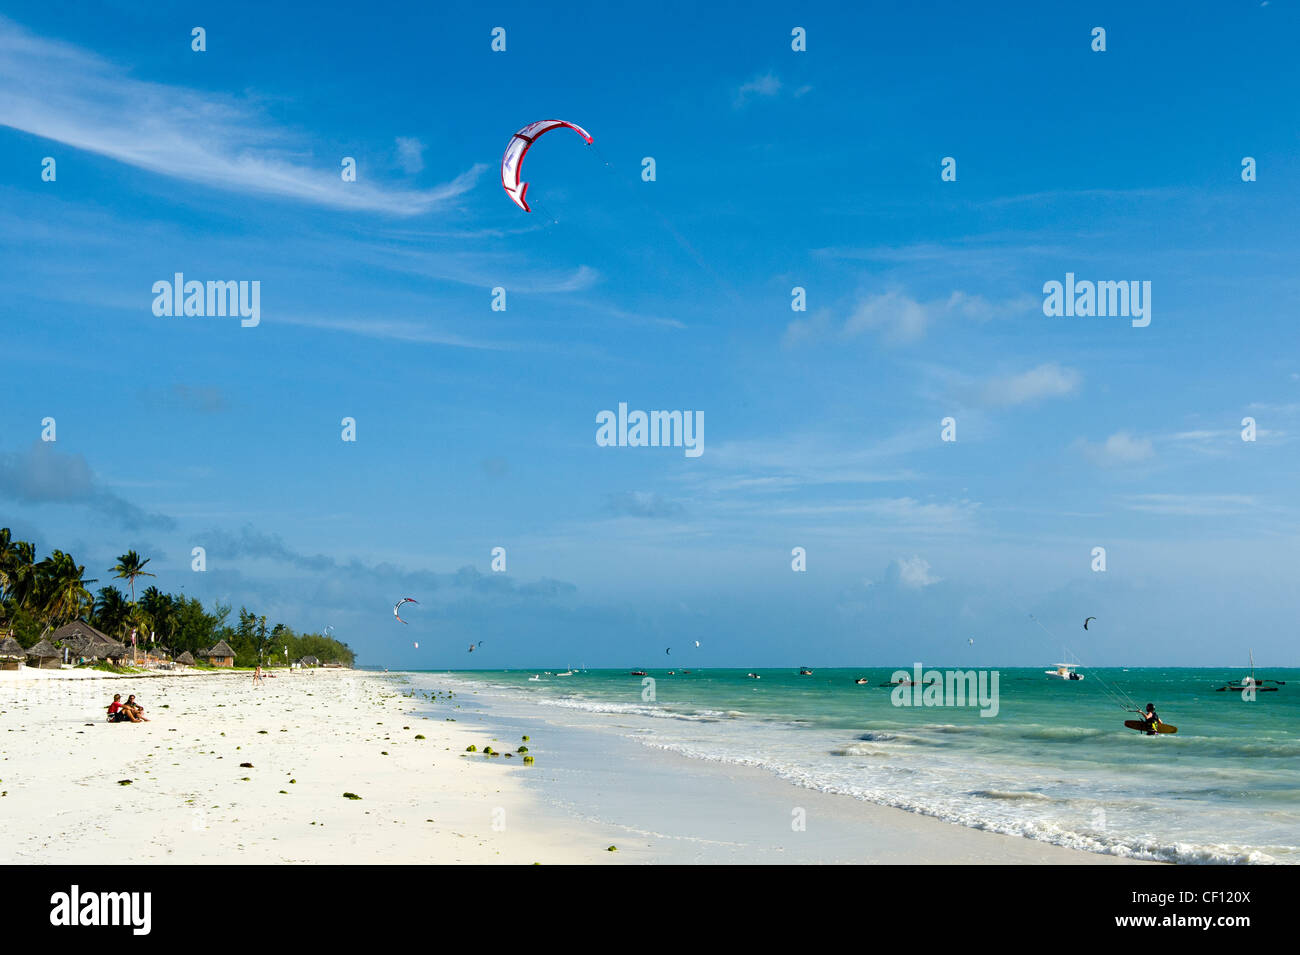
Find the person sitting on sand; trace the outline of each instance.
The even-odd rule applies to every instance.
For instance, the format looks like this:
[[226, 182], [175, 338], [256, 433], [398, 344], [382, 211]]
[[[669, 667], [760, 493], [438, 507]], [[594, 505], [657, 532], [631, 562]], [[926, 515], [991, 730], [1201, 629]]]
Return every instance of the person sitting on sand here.
[[113, 723], [122, 722], [140, 722], [141, 718], [137, 716], [122, 703], [120, 694], [115, 694], [112, 702], [107, 709], [108, 717], [108, 721]]
[[1151, 702], [1146, 705], [1146, 712], [1140, 714], [1145, 725], [1145, 731], [1150, 735], [1155, 735], [1161, 722]]
[[127, 701], [123, 706], [124, 709], [130, 712], [133, 717], [135, 722], [148, 721], [148, 718], [143, 717], [143, 707], [135, 701], [135, 695], [130, 695]]

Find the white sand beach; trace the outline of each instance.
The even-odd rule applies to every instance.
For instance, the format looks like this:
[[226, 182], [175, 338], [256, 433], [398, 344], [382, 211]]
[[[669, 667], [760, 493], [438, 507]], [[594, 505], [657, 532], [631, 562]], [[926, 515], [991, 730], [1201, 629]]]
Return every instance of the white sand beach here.
[[[555, 823], [529, 824], [535, 801], [518, 783], [523, 759], [463, 754], [468, 745], [514, 751], [519, 740], [496, 740], [446, 719], [452, 709], [419, 719], [393, 682], [374, 675], [343, 670], [280, 671], [256, 690], [248, 672], [115, 676], [84, 670], [43, 671], [26, 668], [0, 675], [0, 817], [7, 821], [0, 862], [85, 864], [422, 863], [600, 863], [613, 858], [591, 827], [579, 834]], [[150, 723], [108, 724], [103, 714], [114, 693], [136, 694]]]
[[[402, 675], [338, 670], [281, 671], [256, 689], [248, 672], [111, 676], [93, 671], [22, 671], [0, 673], [0, 813], [7, 822], [0, 858], [4, 864], [113, 864], [434, 863], [897, 862], [1041, 864], [1107, 864], [1127, 861], [958, 826], [920, 815], [802, 789], [745, 767], [724, 768], [666, 753], [635, 752], [600, 738], [559, 732], [539, 717], [528, 745], [537, 765], [525, 767], [522, 758], [464, 753], [469, 745], [514, 752], [528, 726], [493, 727], [490, 714], [457, 709], [457, 699], [412, 697]], [[109, 725], [103, 713], [114, 693], [136, 694], [151, 722]], [[797, 834], [789, 826], [791, 804], [805, 808], [813, 824]]]

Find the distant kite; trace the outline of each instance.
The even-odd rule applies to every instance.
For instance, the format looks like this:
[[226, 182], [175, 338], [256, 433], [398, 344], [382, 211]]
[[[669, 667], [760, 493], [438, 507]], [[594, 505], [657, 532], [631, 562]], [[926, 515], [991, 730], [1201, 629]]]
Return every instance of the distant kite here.
[[666, 656], [671, 654], [671, 647], [665, 649]]
[[1098, 619], [1094, 616], [1090, 616], [1085, 619], [1084, 625], [1084, 629], [1087, 630], [1089, 629], [1089, 622], [1092, 620]]
[[407, 602], [418, 603], [414, 598], [405, 597], [398, 601], [393, 608], [393, 613], [396, 619], [406, 625], [408, 622], [402, 619], [399, 612], [402, 605]]

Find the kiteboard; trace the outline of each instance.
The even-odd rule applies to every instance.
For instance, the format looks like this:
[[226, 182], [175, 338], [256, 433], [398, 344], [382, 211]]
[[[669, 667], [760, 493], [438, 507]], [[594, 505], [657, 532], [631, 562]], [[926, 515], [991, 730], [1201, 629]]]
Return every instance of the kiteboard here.
[[[1128, 728], [1144, 732], [1148, 730], [1145, 722], [1140, 720], [1127, 720], [1123, 723]], [[1177, 727], [1163, 722], [1155, 726], [1156, 732], [1170, 734], [1177, 733]]]

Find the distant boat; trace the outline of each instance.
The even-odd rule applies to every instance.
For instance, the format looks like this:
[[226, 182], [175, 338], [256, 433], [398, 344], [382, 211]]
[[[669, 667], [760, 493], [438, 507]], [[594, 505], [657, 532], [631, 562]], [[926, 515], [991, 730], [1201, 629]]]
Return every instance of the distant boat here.
[[813, 675], [814, 671], [810, 668], [805, 667], [801, 667], [799, 671], [799, 675]]
[[630, 675], [635, 676], [639, 676], [643, 677], [647, 675], [646, 671], [642, 670], [633, 670], [635, 671], [630, 671]]
[[900, 677], [898, 680], [879, 684], [877, 685], [881, 687], [908, 686], [918, 685], [908, 677]]
[[747, 677], [753, 679], [761, 679], [761, 676], [755, 673], [751, 672], [746, 674]]
[[1223, 686], [1216, 688], [1216, 692], [1241, 692], [1245, 691], [1262, 692], [1276, 692], [1280, 686], [1286, 685], [1284, 681], [1280, 681], [1269, 679], [1257, 679], [1254, 674], [1253, 649], [1250, 653], [1250, 674], [1242, 678], [1239, 683], [1229, 683]]
[[541, 680], [541, 676], [536, 674], [528, 678], [528, 682], [537, 682]]
[[856, 685], [868, 685], [868, 680], [864, 677], [859, 677], [854, 681]]
[[570, 669], [564, 672], [556, 674], [555, 675], [559, 677], [565, 677], [574, 675], [574, 670]]
[[1074, 671], [1078, 664], [1058, 663], [1053, 670], [1048, 670], [1044, 671], [1049, 679], [1058, 679], [1068, 681], [1082, 681], [1085, 676]]

